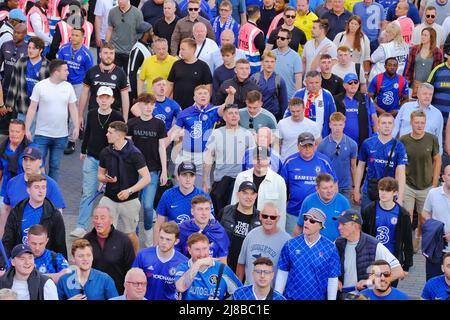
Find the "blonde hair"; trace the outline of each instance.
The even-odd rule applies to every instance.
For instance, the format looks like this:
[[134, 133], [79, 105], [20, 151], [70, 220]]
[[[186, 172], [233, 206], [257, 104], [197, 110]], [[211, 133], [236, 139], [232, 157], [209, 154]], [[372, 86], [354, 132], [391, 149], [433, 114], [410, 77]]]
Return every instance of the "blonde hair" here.
[[406, 45], [406, 44], [402, 35], [399, 23], [397, 21], [393, 21], [387, 25], [385, 31], [390, 33], [393, 37], [392, 41], [397, 43], [399, 44]]

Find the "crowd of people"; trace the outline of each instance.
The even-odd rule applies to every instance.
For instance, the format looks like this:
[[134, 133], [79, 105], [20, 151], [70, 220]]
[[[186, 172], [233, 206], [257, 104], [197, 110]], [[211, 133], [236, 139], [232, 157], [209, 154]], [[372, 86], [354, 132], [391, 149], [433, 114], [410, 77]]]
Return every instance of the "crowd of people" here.
[[[426, 258], [426, 281], [420, 298], [450, 300], [450, 127], [447, 123], [450, 110], [450, 4], [448, 0], [174, 0], [5, 0], [0, 6], [0, 171], [1, 183], [0, 248], [0, 299], [39, 300], [367, 300], [406, 300], [412, 298], [396, 287], [408, 277], [414, 254], [419, 252]], [[61, 162], [80, 149], [82, 190], [75, 229], [69, 231], [70, 243], [66, 243], [66, 204], [59, 185]], [[68, 192], [78, 192], [75, 185]]]

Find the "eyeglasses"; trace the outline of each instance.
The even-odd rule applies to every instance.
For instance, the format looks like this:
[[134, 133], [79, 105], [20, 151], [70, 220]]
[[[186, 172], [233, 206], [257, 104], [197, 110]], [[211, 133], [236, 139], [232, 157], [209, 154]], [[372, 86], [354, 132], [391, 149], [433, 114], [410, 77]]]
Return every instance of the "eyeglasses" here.
[[303, 217], [304, 222], [308, 221], [312, 224], [319, 223], [319, 221], [313, 219], [306, 216]]
[[340, 144], [338, 144], [336, 145], [335, 154], [337, 156], [339, 156], [340, 152]]
[[348, 84], [352, 85], [360, 83], [359, 82], [355, 80], [353, 81], [348, 82]]
[[434, 18], [437, 16], [433, 15], [426, 15], [426, 18]]
[[284, 41], [290, 38], [279, 36], [277, 36], [277, 39], [280, 40]]
[[125, 281], [130, 284], [135, 288], [138, 288], [140, 286], [142, 287], [146, 287], [147, 285], [147, 283], [145, 282], [139, 282]]
[[188, 11], [199, 11], [199, 10], [198, 6], [197, 8], [188, 8]]
[[261, 214], [261, 217], [264, 219], [269, 219], [273, 221], [275, 221], [278, 217], [279, 216], [274, 216], [265, 214]]
[[274, 272], [272, 270], [268, 270], [254, 269], [253, 271], [258, 274], [263, 274], [268, 275]]
[[374, 273], [370, 273], [370, 275], [375, 275], [375, 277], [380, 278], [382, 277], [380, 276], [384, 276], [385, 278], [389, 278], [391, 276], [391, 272], [387, 272], [389, 271], [385, 272], [382, 273], [380, 272]]
[[290, 18], [293, 19], [297, 16], [295, 15], [285, 15], [286, 18]]
[[249, 128], [251, 129], [255, 128], [254, 127], [253, 121], [254, 121], [252, 117], [250, 117], [249, 120]]

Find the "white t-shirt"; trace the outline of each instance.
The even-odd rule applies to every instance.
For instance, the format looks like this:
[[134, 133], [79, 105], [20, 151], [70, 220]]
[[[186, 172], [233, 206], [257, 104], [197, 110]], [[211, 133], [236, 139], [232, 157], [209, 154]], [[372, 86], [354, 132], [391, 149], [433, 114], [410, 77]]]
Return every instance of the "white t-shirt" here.
[[293, 122], [292, 117], [288, 117], [281, 120], [278, 124], [279, 135], [282, 140], [281, 151], [281, 157], [283, 162], [291, 155], [298, 152], [298, 146], [297, 141], [299, 135], [304, 132], [309, 132], [313, 134], [316, 139], [321, 138], [321, 129], [318, 128], [317, 123], [305, 117], [302, 122]]
[[108, 26], [108, 16], [109, 12], [113, 7], [117, 5], [117, 0], [97, 0], [95, 7], [94, 14], [96, 16], [101, 16], [102, 20], [100, 30], [100, 38], [104, 41], [106, 37], [106, 33]]
[[[439, 186], [441, 187], [434, 188], [430, 190], [426, 198], [424, 205], [424, 210], [431, 213], [431, 217], [436, 220], [441, 221], [444, 225], [444, 233], [450, 233], [450, 199], [443, 190], [443, 186]], [[443, 252], [450, 252], [450, 245], [449, 243], [446, 248], [444, 248]]]
[[[356, 65], [353, 61], [349, 61], [351, 62], [345, 67], [344, 67], [338, 63], [333, 66], [332, 69], [332, 73], [341, 78], [342, 79], [344, 79], [345, 75], [349, 73], [353, 73], [356, 74]], [[364, 69], [362, 65], [360, 65], [359, 74], [358, 76], [361, 84], [365, 84], [366, 80], [364, 74]]]
[[[327, 50], [327, 52], [332, 58], [336, 58], [337, 56], [337, 47], [330, 39], [326, 38], [321, 41], [321, 42], [317, 48], [315, 46], [315, 41], [314, 39], [307, 41], [307, 42], [304, 47], [303, 54], [302, 52], [302, 57], [306, 58], [306, 67], [305, 74], [309, 71], [311, 71], [311, 64], [317, 54], [319, 54], [320, 50], [324, 47], [328, 45], [332, 46]], [[320, 71], [320, 68], [318, 66], [317, 71]]]
[[37, 113], [35, 134], [53, 138], [68, 137], [68, 103], [75, 103], [77, 100], [73, 87], [69, 82], [65, 81], [58, 84], [54, 84], [47, 78], [37, 83], [34, 88], [30, 99], [35, 102], [38, 102], [39, 107]]
[[[14, 279], [13, 283], [12, 290], [17, 293], [17, 299], [20, 300], [30, 300], [30, 298], [27, 281]], [[59, 300], [58, 297], [57, 289], [55, 283], [50, 279], [45, 283], [44, 288], [44, 300]]]
[[[197, 46], [195, 53], [196, 57], [201, 60], [208, 64], [212, 74], [214, 71], [214, 64], [212, 60], [212, 55], [215, 51], [219, 50], [219, 48], [215, 41], [212, 40], [208, 38], [206, 38], [204, 44], [203, 48], [202, 49], [202, 44], [198, 45]], [[201, 53], [200, 51], [201, 48]]]

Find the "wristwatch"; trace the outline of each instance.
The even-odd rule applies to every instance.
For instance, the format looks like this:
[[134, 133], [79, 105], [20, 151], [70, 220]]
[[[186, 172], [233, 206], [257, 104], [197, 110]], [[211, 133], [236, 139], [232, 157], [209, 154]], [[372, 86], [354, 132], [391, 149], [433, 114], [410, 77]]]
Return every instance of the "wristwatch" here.
[[131, 188], [129, 189], [128, 190], [129, 195], [132, 195], [134, 193], [132, 189]]

